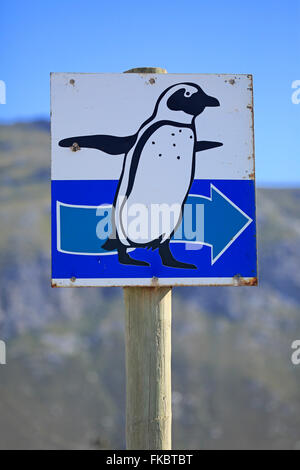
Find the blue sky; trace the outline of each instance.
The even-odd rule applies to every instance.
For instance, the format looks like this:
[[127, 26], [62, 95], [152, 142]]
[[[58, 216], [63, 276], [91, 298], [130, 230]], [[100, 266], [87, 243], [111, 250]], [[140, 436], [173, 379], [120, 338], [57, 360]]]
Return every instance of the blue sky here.
[[83, 72], [120, 72], [137, 66], [162, 66], [172, 73], [253, 73], [254, 79], [256, 158], [257, 182], [261, 185], [300, 185], [300, 106], [292, 103], [292, 82], [300, 79], [300, 0], [254, 0], [247, 2], [240, 0], [180, 0], [123, 1], [80, 0], [0, 0], [0, 79], [5, 81], [7, 89], [7, 105], [0, 105], [0, 122], [11, 122], [49, 116], [49, 72], [54, 71]]

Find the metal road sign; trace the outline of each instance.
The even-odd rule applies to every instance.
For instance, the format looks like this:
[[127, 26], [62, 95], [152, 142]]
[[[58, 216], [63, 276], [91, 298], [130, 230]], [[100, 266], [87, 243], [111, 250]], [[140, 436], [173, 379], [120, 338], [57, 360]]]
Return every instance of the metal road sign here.
[[178, 74], [78, 74], [56, 73], [51, 75], [52, 187], [52, 286], [123, 286], [202, 285], [256, 285], [257, 280], [252, 79], [252, 75]]

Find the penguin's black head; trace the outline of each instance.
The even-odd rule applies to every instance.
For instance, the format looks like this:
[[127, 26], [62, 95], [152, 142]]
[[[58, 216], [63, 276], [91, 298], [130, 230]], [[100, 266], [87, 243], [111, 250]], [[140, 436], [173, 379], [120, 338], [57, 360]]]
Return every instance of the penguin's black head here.
[[178, 85], [176, 86], [177, 90], [168, 98], [167, 103], [168, 108], [174, 111], [182, 111], [188, 114], [193, 116], [197, 116], [202, 113], [205, 107], [211, 107], [220, 106], [218, 99], [208, 95], [201, 89], [201, 87], [193, 83], [181, 83], [182, 87], [178, 89]]

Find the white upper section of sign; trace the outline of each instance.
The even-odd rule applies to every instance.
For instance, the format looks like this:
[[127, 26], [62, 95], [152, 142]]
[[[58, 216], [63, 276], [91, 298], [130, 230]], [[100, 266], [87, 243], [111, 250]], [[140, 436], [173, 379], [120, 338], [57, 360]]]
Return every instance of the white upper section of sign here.
[[[68, 137], [101, 134], [117, 136], [127, 136], [135, 134], [143, 122], [152, 115], [156, 102], [165, 89], [178, 83], [188, 82], [198, 84], [205, 93], [218, 99], [221, 107], [207, 107], [196, 119], [196, 140], [223, 142], [223, 146], [203, 151], [197, 153], [195, 179], [252, 179], [254, 173], [252, 102], [252, 79], [250, 75], [186, 74], [101, 74], [53, 73], [51, 77], [51, 106], [52, 154], [52, 179], [58, 180], [109, 179], [119, 179], [123, 163], [124, 155], [109, 155], [99, 150], [84, 148], [76, 152], [58, 146], [59, 141]], [[170, 119], [175, 115], [179, 123], [190, 118], [181, 111], [171, 111], [166, 107], [165, 114], [162, 110], [161, 119]]]

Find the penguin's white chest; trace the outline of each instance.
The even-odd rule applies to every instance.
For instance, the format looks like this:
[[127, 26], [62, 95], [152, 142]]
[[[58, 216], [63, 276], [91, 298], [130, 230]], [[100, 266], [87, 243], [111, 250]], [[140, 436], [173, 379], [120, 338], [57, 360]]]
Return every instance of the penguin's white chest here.
[[[127, 239], [136, 243], [147, 243], [161, 236], [163, 240], [167, 239], [180, 221], [183, 201], [185, 200], [191, 181], [193, 165], [194, 133], [190, 128], [166, 125], [157, 129], [146, 142], [141, 152], [132, 184], [131, 190], [128, 195], [128, 182], [122, 181], [118, 200], [124, 196], [125, 185], [127, 194], [126, 203], [122, 207], [117, 203], [116, 208], [118, 213], [117, 218], [122, 225], [121, 231]], [[133, 159], [129, 170], [125, 168], [124, 177], [132, 175]], [[130, 222], [136, 230], [130, 230]], [[136, 222], [133, 221], [136, 214]], [[116, 219], [117, 227], [119, 224]]]

